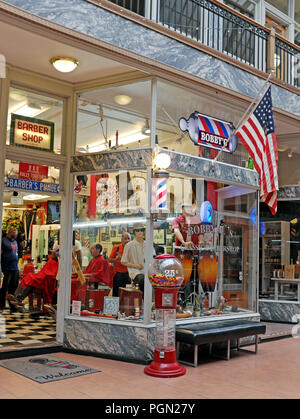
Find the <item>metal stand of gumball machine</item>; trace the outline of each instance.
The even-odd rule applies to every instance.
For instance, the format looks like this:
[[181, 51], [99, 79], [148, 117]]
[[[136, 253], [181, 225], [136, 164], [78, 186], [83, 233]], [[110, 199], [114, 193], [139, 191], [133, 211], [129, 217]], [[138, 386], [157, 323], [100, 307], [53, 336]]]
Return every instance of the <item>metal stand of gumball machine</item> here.
[[164, 377], [168, 378], [181, 376], [186, 373], [186, 369], [177, 362], [175, 340], [176, 310], [178, 292], [184, 278], [184, 269], [181, 263], [172, 255], [161, 255], [156, 257], [150, 266], [149, 271], [149, 279], [154, 288], [155, 296], [156, 322], [154, 359], [150, 365], [144, 368], [144, 372], [149, 375], [157, 377]]

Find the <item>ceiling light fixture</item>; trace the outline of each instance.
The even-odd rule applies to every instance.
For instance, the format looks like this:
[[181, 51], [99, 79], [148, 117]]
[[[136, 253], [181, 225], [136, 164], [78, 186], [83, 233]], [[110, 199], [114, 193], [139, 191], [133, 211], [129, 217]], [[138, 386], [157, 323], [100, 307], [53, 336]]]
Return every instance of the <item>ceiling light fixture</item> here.
[[122, 95], [118, 95], [114, 96], [114, 101], [118, 104], [124, 106], [125, 106], [131, 103], [132, 101], [132, 97], [129, 97], [131, 96], [120, 94]]
[[293, 154], [292, 150], [291, 149], [288, 153], [288, 158], [292, 158]]
[[69, 57], [54, 57], [50, 59], [50, 62], [56, 70], [65, 73], [71, 72], [75, 70], [79, 64], [79, 61], [73, 58]]

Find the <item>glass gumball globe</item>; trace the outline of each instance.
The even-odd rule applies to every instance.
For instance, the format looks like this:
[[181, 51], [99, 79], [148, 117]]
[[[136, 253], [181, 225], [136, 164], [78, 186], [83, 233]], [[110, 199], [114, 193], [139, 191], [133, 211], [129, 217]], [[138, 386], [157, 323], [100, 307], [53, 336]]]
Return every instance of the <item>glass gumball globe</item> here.
[[152, 286], [157, 288], [162, 287], [175, 287], [179, 288], [182, 284], [184, 279], [184, 268], [180, 261], [174, 256], [165, 254], [166, 255], [160, 255], [155, 257], [149, 267], [148, 278], [152, 285]]

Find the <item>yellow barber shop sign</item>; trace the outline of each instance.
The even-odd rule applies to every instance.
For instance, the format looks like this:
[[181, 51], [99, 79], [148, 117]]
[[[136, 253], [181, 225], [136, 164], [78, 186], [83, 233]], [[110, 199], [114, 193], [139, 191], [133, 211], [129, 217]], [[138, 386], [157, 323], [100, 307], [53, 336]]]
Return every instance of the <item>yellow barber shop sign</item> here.
[[52, 122], [41, 120], [35, 118], [27, 117], [15, 114], [12, 114], [11, 119], [10, 144], [38, 149], [46, 151], [53, 151], [54, 139], [54, 123]]

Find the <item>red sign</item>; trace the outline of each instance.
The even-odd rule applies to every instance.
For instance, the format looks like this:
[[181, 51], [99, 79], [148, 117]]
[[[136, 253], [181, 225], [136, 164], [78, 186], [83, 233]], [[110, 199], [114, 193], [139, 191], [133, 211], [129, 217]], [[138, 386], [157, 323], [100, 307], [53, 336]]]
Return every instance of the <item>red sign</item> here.
[[36, 164], [30, 163], [20, 162], [19, 165], [19, 178], [32, 180], [37, 181], [41, 181], [44, 179], [48, 178], [48, 166], [44, 166]]

